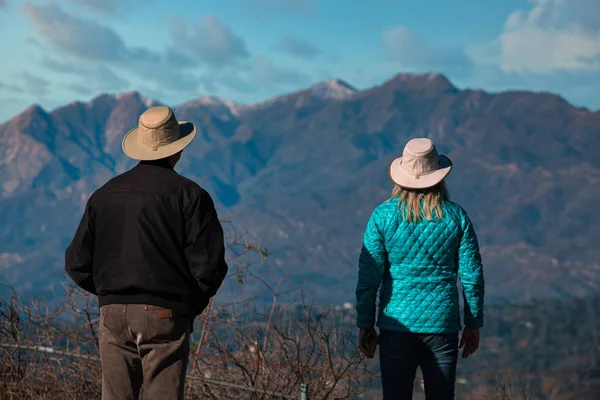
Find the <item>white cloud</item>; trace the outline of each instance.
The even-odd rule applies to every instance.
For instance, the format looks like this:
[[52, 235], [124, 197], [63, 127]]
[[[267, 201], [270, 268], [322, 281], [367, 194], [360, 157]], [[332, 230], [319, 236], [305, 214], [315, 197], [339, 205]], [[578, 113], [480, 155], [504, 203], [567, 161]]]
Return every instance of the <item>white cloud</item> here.
[[216, 17], [212, 16], [205, 16], [202, 20], [200, 24], [196, 24], [190, 27], [183, 20], [179, 19], [175, 20], [172, 26], [172, 35], [175, 41], [182, 44], [188, 50], [193, 53], [201, 60], [214, 67], [222, 67], [235, 62], [241, 59], [245, 59], [250, 56], [243, 38], [234, 33], [228, 25]]
[[117, 0], [100, 0], [102, 1], [94, 0], [70, 0], [75, 4], [88, 8], [91, 10], [105, 14], [114, 15], [116, 12], [117, 7], [120, 2]]
[[19, 86], [11, 83], [5, 83], [1, 81], [0, 82], [0, 90], [13, 93], [24, 93], [23, 89]]
[[51, 3], [40, 5], [28, 2], [23, 5], [26, 15], [32, 23], [37, 32], [49, 42], [56, 49], [78, 58], [94, 61], [118, 61], [125, 60], [129, 55], [129, 51], [120, 36], [113, 30], [92, 20], [80, 18], [66, 12], [57, 3]]
[[583, 71], [600, 70], [600, 18], [590, 16], [600, 14], [600, 4], [596, 0], [557, 0], [533, 0], [531, 8], [527, 11], [519, 10], [509, 15], [505, 23], [503, 31], [495, 42], [484, 46], [472, 47], [469, 53], [479, 64], [496, 65], [506, 72], [519, 72], [548, 73], [558, 71]]
[[544, 29], [534, 26], [522, 26], [517, 29], [512, 29], [503, 33], [500, 38], [501, 51], [500, 66], [504, 71], [516, 71], [547, 72], [558, 70], [597, 69], [600, 65], [600, 36], [590, 36], [584, 33], [580, 28], [576, 27], [566, 30], [556, 30]]
[[525, 17], [526, 22], [535, 24], [542, 27], [564, 28], [574, 24], [579, 26], [586, 30], [597, 31], [600, 29], [600, 20], [597, 15], [600, 10], [600, 5], [597, 0], [530, 0], [533, 6], [529, 12], [519, 11], [512, 15]]
[[[117, 31], [96, 18], [82, 16], [65, 10], [57, 2], [43, 3], [26, 2], [22, 7], [36, 34], [32, 41], [37, 44], [40, 51], [40, 65], [46, 70], [59, 75], [70, 74], [68, 84], [61, 86], [78, 93], [123, 91], [141, 85], [146, 89], [159, 91], [166, 96], [196, 96], [200, 86], [212, 92], [220, 86], [242, 93], [257, 92], [278, 86], [292, 86], [310, 82], [309, 76], [292, 68], [274, 64], [270, 59], [260, 55], [251, 55], [246, 46], [244, 39], [233, 31], [227, 23], [215, 17], [206, 16], [196, 25], [177, 19], [171, 26], [172, 42], [181, 46], [170, 45], [163, 48], [137, 47], [129, 45]], [[21, 76], [23, 87], [39, 93], [45, 92], [47, 86], [33, 76]], [[81, 4], [91, 4], [89, 0], [71, 0]], [[306, 53], [307, 47], [302, 49]]]
[[308, 85], [311, 81], [311, 76], [295, 69], [291, 67], [275, 65], [271, 60], [263, 55], [258, 54], [252, 57], [251, 61], [246, 68], [233, 71], [231, 70], [220, 73], [216, 71], [211, 75], [212, 79], [212, 84], [218, 84], [226, 88], [246, 93], [261, 93], [267, 90], [277, 88], [297, 88], [303, 85]]
[[147, 7], [150, 0], [138, 1], [140, 0], [70, 0], [70, 2], [78, 6], [80, 6], [98, 14], [102, 14], [113, 17], [122, 12], [127, 11], [134, 7]]
[[467, 70], [471, 67], [472, 62], [463, 49], [455, 46], [437, 46], [427, 43], [415, 33], [401, 26], [382, 31], [382, 42], [385, 55], [391, 60], [399, 63], [405, 68], [411, 68], [450, 72], [459, 72]]
[[[157, 86], [166, 87], [168, 91], [194, 94], [198, 86], [197, 75], [194, 70], [198, 63], [194, 58], [173, 47], [168, 47], [163, 50], [128, 46], [120, 35], [115, 30], [92, 19], [83, 17], [64, 11], [58, 3], [37, 4], [28, 2], [22, 6], [37, 35], [33, 40], [50, 46], [40, 46], [43, 50], [42, 66], [53, 71], [80, 75], [92, 89], [103, 91], [123, 90], [130, 85], [122, 76], [123, 72], [146, 82], [150, 81]], [[54, 50], [53, 58], [49, 58], [50, 49]], [[119, 71], [118, 75], [112, 70]], [[65, 61], [56, 61], [60, 58]]]
[[271, 12], [280, 13], [300, 14], [311, 15], [315, 14], [317, 10], [316, 0], [251, 0], [250, 3], [253, 6], [258, 6]]
[[273, 62], [263, 55], [256, 55], [253, 59], [252, 64], [252, 68], [250, 72], [250, 78], [257, 83], [263, 85], [296, 85], [308, 83], [311, 79], [308, 75], [290, 67], [280, 66], [273, 65]]
[[321, 50], [315, 46], [305, 40], [301, 38], [290, 35], [285, 35], [282, 40], [279, 46], [280, 48], [288, 53], [299, 57], [306, 58], [310, 59], [315, 57], [321, 53]]
[[46, 94], [50, 85], [50, 82], [40, 77], [33, 75], [26, 71], [21, 72], [22, 83], [26, 91], [31, 93], [37, 96], [42, 96]]
[[88, 96], [94, 94], [90, 89], [89, 87], [81, 84], [75, 83], [71, 83], [67, 85], [66, 84], [66, 88], [78, 95]]

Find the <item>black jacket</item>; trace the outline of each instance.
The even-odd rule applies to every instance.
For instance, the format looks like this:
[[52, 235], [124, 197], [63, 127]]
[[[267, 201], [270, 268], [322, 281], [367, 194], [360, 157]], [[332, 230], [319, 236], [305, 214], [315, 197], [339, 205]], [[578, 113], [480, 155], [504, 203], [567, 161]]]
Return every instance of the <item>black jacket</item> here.
[[203, 311], [220, 286], [228, 271], [225, 256], [223, 231], [210, 195], [195, 183], [181, 176], [164, 162], [142, 162], [130, 170], [112, 179], [91, 195], [75, 235], [65, 254], [65, 269], [74, 281], [83, 289], [98, 296], [100, 306], [108, 304], [149, 304], [171, 309], [179, 313], [194, 317]]

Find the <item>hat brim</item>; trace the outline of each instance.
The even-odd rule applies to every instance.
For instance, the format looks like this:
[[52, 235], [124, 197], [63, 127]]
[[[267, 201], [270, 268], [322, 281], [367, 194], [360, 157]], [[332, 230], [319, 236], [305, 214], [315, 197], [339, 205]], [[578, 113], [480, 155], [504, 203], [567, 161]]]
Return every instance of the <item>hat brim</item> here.
[[132, 129], [124, 136], [122, 143], [122, 149], [127, 156], [135, 160], [146, 161], [156, 160], [169, 157], [181, 151], [185, 148], [192, 142], [196, 135], [196, 128], [191, 122], [181, 121], [179, 125], [182, 137], [175, 141], [166, 145], [154, 149], [142, 145], [138, 140], [138, 126]]
[[391, 180], [399, 186], [408, 189], [424, 189], [432, 187], [443, 181], [445, 177], [449, 174], [452, 168], [452, 162], [446, 155], [439, 155], [438, 169], [430, 174], [423, 175], [418, 178], [409, 174], [402, 166], [402, 157], [398, 157], [391, 162], [389, 168], [389, 175]]

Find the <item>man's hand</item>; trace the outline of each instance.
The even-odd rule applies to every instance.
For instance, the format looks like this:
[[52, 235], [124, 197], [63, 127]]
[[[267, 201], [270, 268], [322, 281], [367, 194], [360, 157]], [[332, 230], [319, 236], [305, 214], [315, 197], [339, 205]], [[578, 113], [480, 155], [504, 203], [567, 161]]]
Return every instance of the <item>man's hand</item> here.
[[365, 337], [370, 336], [370, 340], [377, 342], [378, 335], [375, 328], [361, 328], [359, 334], [359, 344], [360, 350], [367, 358], [372, 359], [374, 355], [374, 351], [370, 351], [364, 346], [365, 342]]
[[476, 352], [478, 350], [480, 342], [480, 328], [467, 328], [465, 327], [462, 334], [459, 346], [459, 349], [464, 347], [462, 358], [465, 359]]

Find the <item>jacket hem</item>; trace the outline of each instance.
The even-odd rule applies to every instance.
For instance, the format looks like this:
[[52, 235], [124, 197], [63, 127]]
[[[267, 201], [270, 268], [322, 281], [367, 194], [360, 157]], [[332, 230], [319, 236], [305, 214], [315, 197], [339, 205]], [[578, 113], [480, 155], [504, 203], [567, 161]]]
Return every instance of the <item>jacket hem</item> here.
[[482, 328], [484, 324], [483, 320], [473, 320], [468, 322], [465, 322], [465, 327], [475, 329]]
[[420, 328], [418, 329], [410, 328], [393, 324], [378, 323], [377, 325], [379, 329], [401, 332], [415, 333], [424, 334], [450, 334], [460, 332], [461, 328], [462, 327], [438, 328], [439, 329], [428, 327]]
[[130, 294], [124, 295], [110, 294], [108, 295], [98, 296], [99, 300], [99, 307], [110, 304], [146, 304], [169, 309], [184, 316], [190, 317], [194, 317], [202, 312], [203, 310], [198, 310], [195, 306], [190, 303], [175, 301], [148, 294]]

